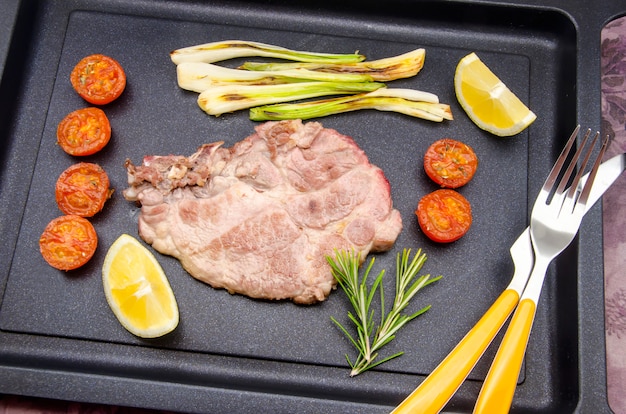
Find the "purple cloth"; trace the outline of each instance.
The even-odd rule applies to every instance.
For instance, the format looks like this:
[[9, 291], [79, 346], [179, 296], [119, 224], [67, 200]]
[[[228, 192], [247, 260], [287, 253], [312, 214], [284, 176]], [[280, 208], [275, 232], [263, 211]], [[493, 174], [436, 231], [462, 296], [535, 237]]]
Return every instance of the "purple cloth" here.
[[[626, 177], [624, 173], [607, 192], [603, 198], [604, 263], [605, 267], [605, 289], [607, 380], [609, 405], [616, 414], [626, 413], [626, 270]], [[603, 122], [602, 127], [603, 135], [607, 133], [613, 137], [608, 157], [626, 151], [626, 18], [620, 18], [608, 24], [602, 32], [602, 104]]]

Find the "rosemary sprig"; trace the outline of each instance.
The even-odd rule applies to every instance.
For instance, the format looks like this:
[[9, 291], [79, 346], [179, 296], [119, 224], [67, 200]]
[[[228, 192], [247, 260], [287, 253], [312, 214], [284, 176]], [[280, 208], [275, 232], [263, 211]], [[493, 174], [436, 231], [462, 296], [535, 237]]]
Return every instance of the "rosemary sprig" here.
[[[440, 279], [441, 275], [431, 279], [430, 275], [417, 276], [426, 260], [426, 256], [420, 248], [409, 263], [411, 249], [403, 249], [402, 254], [398, 253], [396, 263], [396, 278], [395, 297], [390, 310], [386, 312], [383, 283], [384, 269], [377, 275], [370, 289], [367, 284], [368, 277], [376, 259], [372, 258], [361, 279], [359, 275], [360, 253], [341, 251], [335, 251], [335, 258], [328, 256], [326, 258], [331, 267], [332, 273], [338, 284], [346, 294], [351, 303], [353, 310], [348, 312], [348, 316], [356, 328], [357, 335], [353, 335], [339, 322], [331, 315], [331, 319], [350, 341], [359, 353], [354, 363], [347, 354], [345, 358], [352, 369], [349, 376], [354, 376], [397, 357], [401, 356], [404, 352], [399, 352], [381, 359], [377, 360], [379, 350], [385, 345], [395, 338], [397, 331], [413, 319], [430, 309], [429, 305], [408, 316], [401, 313], [420, 289]], [[380, 322], [375, 328], [375, 312], [372, 308], [372, 302], [377, 290], [380, 296]]]

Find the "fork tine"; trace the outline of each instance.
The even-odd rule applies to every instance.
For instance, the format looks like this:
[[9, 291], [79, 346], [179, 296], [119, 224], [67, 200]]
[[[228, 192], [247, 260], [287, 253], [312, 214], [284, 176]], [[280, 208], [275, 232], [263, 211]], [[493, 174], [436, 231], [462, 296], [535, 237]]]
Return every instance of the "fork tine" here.
[[[604, 139], [598, 155], [586, 181], [578, 200], [579, 205], [585, 206], [589, 198], [592, 186], [605, 153], [608, 147], [610, 140], [609, 134]], [[596, 134], [599, 135], [599, 133]]]
[[[556, 194], [560, 195], [564, 192], [567, 185], [574, 169], [576, 167], [578, 160], [584, 149], [591, 133], [591, 129], [588, 129], [584, 136], [581, 144], [576, 151], [569, 164], [560, 182], [556, 191]], [[580, 171], [584, 170], [584, 167], [589, 157], [591, 149], [592, 150], [595, 143], [595, 139], [590, 146], [588, 150], [586, 158], [585, 163], [581, 166]], [[573, 184], [570, 188], [574, 188]]]
[[[599, 132], [596, 132], [592, 141], [588, 148], [583, 161], [580, 166], [578, 172], [572, 182], [568, 192], [567, 193], [567, 198], [575, 202], [578, 191], [578, 184], [582, 176], [593, 151], [599, 136]], [[586, 139], [585, 140], [579, 149], [582, 149], [586, 142]], [[586, 138], [589, 136], [591, 130], [588, 130]], [[575, 167], [574, 163], [569, 167]]]
[[552, 188], [558, 177], [563, 165], [566, 160], [571, 148], [575, 141], [577, 136], [580, 129], [580, 125], [577, 125], [560, 154], [559, 157], [552, 168], [541, 190], [547, 191], [551, 191]]

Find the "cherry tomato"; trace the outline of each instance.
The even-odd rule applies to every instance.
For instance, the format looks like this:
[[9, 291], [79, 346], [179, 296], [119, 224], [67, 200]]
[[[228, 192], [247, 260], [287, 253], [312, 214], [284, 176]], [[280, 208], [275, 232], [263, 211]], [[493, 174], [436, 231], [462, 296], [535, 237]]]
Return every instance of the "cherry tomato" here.
[[419, 201], [417, 208], [415, 212], [420, 226], [425, 235], [435, 242], [446, 243], [456, 241], [466, 234], [470, 227], [472, 222], [472, 215], [471, 206], [468, 200], [455, 190], [447, 189], [440, 189], [426, 195]]
[[46, 262], [56, 269], [63, 270], [73, 270], [83, 265], [89, 261], [93, 255], [96, 249], [98, 241], [97, 235], [95, 230], [91, 223], [86, 219], [75, 215], [65, 215], [52, 220], [46, 227], [39, 240], [40, 251]]
[[471, 147], [459, 141], [448, 138], [444, 138], [435, 142], [429, 147], [424, 156], [424, 167], [427, 174], [433, 181], [442, 187], [447, 188], [458, 188], [468, 183], [475, 174], [478, 164], [478, 159], [475, 153]]
[[72, 71], [70, 76], [70, 80], [73, 87], [80, 96], [88, 102], [95, 105], [102, 105], [110, 103], [119, 97], [125, 89], [126, 83], [126, 76], [122, 67], [117, 61], [110, 57], [100, 54], [95, 54], [86, 57], [79, 61]]
[[57, 130], [57, 142], [67, 154], [78, 156], [84, 156], [91, 155], [99, 151], [107, 145], [111, 137], [111, 128], [110, 123], [105, 113], [100, 108], [90, 107], [77, 110], [70, 113], [59, 123]]
[[109, 180], [107, 174], [99, 165], [91, 163], [78, 163], [71, 166], [62, 173], [57, 181], [55, 194], [57, 203], [61, 211], [66, 214], [84, 217], [90, 217], [101, 211], [107, 199], [111, 196], [112, 192], [109, 188]]

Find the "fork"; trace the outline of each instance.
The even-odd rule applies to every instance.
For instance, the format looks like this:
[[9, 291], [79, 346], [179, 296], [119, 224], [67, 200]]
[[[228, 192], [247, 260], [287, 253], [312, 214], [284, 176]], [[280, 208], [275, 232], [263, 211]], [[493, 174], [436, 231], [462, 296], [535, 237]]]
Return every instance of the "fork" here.
[[572, 180], [568, 190], [566, 188], [578, 163], [592, 131], [588, 129], [583, 140], [563, 172], [564, 167], [580, 129], [580, 124], [572, 134], [548, 176], [535, 202], [531, 215], [530, 232], [535, 258], [535, 263], [528, 282], [522, 294], [518, 305], [485, 380], [474, 409], [474, 413], [507, 413], [510, 408], [535, 315], [537, 305], [548, 266], [573, 240], [579, 229], [594, 179], [608, 144], [608, 137], [603, 141], [584, 186], [580, 185], [580, 180], [593, 152], [600, 133], [595, 134], [586, 151], [578, 171]]

